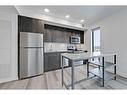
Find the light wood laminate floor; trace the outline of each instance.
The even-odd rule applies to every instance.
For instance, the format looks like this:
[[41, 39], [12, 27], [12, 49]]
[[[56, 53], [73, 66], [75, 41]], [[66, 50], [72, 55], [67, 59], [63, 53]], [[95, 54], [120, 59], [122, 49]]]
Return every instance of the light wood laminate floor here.
[[[57, 70], [53, 71], [47, 72], [42, 75], [26, 79], [14, 81], [12, 82], [4, 83], [0, 84], [0, 89], [39, 89], [37, 90], [44, 89], [66, 89], [64, 85], [62, 88], [61, 81], [61, 70]], [[81, 82], [80, 83], [75, 85], [76, 89], [127, 89], [127, 79], [123, 78], [118, 76], [117, 79], [118, 80], [114, 80], [106, 81], [105, 86], [106, 87], [101, 87], [100, 84], [101, 86], [100, 82], [96, 81], [98, 80], [97, 78], [91, 79]], [[86, 78], [86, 66], [84, 65], [85, 66], [80, 66], [76, 67], [75, 72], [75, 79], [76, 81], [80, 80], [84, 78]], [[69, 84], [70, 82], [71, 77], [70, 76], [70, 68], [66, 68], [64, 71], [64, 77], [66, 84]]]

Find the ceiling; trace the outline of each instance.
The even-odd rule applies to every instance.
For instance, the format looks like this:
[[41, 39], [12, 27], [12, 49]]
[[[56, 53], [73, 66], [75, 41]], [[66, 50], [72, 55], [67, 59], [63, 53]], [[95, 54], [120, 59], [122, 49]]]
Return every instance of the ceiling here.
[[[58, 18], [63, 19], [68, 21], [77, 23], [81, 23], [80, 20], [83, 19], [84, 19], [84, 23], [91, 24], [98, 20], [102, 19], [107, 16], [111, 15], [118, 11], [119, 11], [124, 8], [126, 7], [124, 6], [44, 6], [46, 5], [39, 6], [35, 5], [37, 6], [16, 6], [16, 7], [20, 14], [22, 14], [22, 15], [26, 13], [28, 14], [37, 15], [42, 15], [51, 16], [53, 18]], [[49, 13], [45, 13], [44, 10], [44, 8], [48, 8], [50, 11]], [[69, 19], [65, 18], [65, 14], [66, 15], [69, 14], [70, 16], [70, 18]]]

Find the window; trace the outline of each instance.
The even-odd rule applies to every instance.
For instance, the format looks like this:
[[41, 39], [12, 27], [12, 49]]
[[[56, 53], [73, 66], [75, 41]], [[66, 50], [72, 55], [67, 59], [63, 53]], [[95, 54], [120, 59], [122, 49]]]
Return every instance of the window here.
[[92, 30], [92, 52], [99, 52], [100, 50], [100, 27], [93, 29]]

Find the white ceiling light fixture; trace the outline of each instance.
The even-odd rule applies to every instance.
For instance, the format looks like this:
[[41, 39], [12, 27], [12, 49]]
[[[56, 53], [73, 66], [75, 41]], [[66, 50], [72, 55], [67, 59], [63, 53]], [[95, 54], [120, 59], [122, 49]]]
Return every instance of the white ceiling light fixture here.
[[49, 11], [50, 13], [50, 10], [46, 8], [43, 10], [48, 13]]
[[70, 15], [67, 15], [64, 17], [69, 18], [70, 18]]
[[85, 21], [83, 19], [79, 21], [82, 23]]

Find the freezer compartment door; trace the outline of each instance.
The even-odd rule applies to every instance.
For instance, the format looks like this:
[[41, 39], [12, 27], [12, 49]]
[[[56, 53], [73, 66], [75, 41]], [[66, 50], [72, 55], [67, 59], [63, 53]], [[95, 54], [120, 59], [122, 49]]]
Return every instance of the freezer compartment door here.
[[43, 47], [43, 34], [35, 33], [34, 33], [20, 32], [20, 47]]
[[20, 78], [24, 78], [37, 75], [42, 74], [43, 74], [44, 70], [43, 72], [44, 68], [43, 70], [43, 48], [21, 48], [20, 51], [20, 63], [19, 70]]

